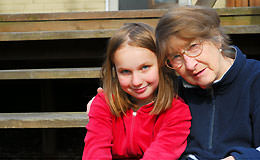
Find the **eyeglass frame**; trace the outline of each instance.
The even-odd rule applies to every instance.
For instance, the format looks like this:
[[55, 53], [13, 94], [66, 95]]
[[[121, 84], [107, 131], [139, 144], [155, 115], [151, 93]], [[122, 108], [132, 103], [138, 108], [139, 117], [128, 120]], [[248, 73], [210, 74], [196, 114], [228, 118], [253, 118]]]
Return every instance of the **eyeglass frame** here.
[[[184, 49], [182, 49], [182, 51], [180, 53], [170, 57], [172, 58], [170, 59], [168, 55], [167, 59], [165, 61], [166, 68], [167, 67], [171, 69], [179, 69], [181, 66], [182, 68], [182, 66], [184, 62], [183, 56], [184, 54], [188, 56], [188, 57], [195, 58], [201, 55], [203, 48], [203, 40], [194, 40], [196, 41], [192, 41], [189, 45], [189, 46]], [[198, 54], [192, 55], [188, 53], [191, 51], [188, 51], [191, 47], [193, 45], [195, 44], [199, 45], [200, 52], [199, 50]], [[181, 57], [180, 61], [181, 61], [178, 65], [177, 67], [172, 67], [171, 62], [171, 61], [175, 61], [174, 60], [170, 60], [176, 57], [176, 56], [180, 56]], [[198, 43], [193, 43], [196, 42], [199, 41]]]

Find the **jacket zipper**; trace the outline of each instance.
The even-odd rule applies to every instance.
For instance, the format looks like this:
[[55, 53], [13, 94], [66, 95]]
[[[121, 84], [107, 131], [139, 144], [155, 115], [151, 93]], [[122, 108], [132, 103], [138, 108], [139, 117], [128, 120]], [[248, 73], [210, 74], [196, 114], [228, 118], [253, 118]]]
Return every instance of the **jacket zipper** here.
[[208, 145], [209, 149], [212, 149], [213, 143], [214, 126], [215, 118], [215, 112], [216, 108], [215, 101], [215, 97], [213, 88], [211, 88], [211, 93], [210, 91], [212, 102], [212, 114], [211, 118], [210, 131], [209, 139], [209, 143]]
[[135, 119], [137, 112], [134, 112], [133, 110], [132, 117], [131, 131], [130, 136], [130, 143], [131, 153], [133, 153], [134, 149], [134, 142], [133, 144], [134, 138], [134, 133], [135, 123]]

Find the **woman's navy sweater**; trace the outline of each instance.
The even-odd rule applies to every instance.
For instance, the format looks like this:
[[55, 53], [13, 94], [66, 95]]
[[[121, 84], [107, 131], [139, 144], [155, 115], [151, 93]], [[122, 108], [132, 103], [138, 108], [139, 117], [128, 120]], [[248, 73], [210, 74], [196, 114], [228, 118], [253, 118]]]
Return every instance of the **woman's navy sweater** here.
[[220, 81], [214, 83], [209, 89], [202, 89], [198, 87], [189, 85], [181, 79], [179, 94], [190, 107], [192, 118], [192, 123], [191, 132], [188, 141], [188, 145], [182, 157], [184, 160], [188, 157], [195, 159], [221, 159], [231, 155], [235, 157], [235, 159], [256, 159], [260, 159], [260, 153], [257, 149], [260, 145], [260, 61], [249, 59], [236, 47], [234, 47], [236, 51], [236, 57], [234, 62], [230, 69], [225, 74]]

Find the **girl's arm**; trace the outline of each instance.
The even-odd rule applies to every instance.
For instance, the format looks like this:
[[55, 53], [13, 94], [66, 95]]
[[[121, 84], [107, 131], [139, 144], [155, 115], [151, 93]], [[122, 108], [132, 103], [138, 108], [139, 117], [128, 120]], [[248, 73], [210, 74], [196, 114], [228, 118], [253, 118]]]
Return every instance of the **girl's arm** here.
[[113, 138], [112, 133], [112, 115], [110, 111], [109, 107], [106, 102], [103, 94], [101, 93], [96, 96], [93, 101], [91, 105], [91, 108], [89, 114], [89, 122], [86, 127], [87, 129], [87, 133], [85, 139], [85, 145], [82, 160], [86, 160], [93, 159], [98, 160], [100, 159], [105, 160], [112, 159], [112, 156], [111, 151], [112, 145], [111, 143]]
[[172, 108], [167, 111], [167, 112], [162, 114], [166, 114], [164, 119], [163, 120], [163, 124], [160, 129], [155, 139], [151, 144], [148, 149], [144, 152], [143, 160], [160, 159], [165, 159], [163, 160], [169, 159], [173, 160], [174, 159], [178, 159], [184, 151], [186, 147], [187, 143], [187, 138], [190, 132], [191, 121], [191, 116], [189, 108], [185, 103], [180, 100], [175, 99], [172, 104]]

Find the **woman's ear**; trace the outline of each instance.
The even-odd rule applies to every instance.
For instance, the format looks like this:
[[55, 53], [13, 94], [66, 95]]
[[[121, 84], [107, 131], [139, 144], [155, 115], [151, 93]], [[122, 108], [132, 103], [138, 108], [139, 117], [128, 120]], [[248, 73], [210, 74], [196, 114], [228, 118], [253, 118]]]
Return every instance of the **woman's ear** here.
[[220, 49], [222, 49], [222, 45], [224, 41], [224, 39], [219, 33], [217, 36], [217, 47]]
[[224, 40], [222, 36], [218, 35], [217, 34], [214, 38], [214, 44], [220, 51], [221, 49], [220, 53], [222, 50], [222, 45]]

